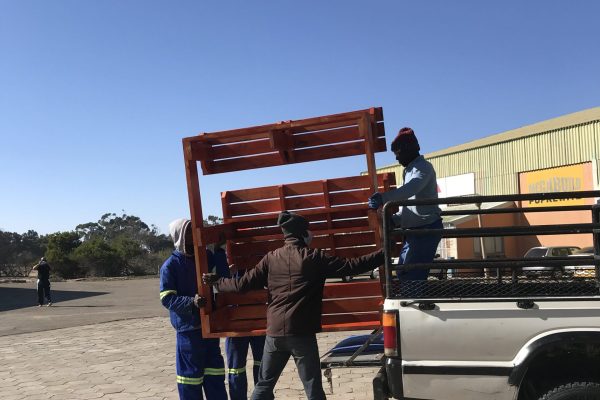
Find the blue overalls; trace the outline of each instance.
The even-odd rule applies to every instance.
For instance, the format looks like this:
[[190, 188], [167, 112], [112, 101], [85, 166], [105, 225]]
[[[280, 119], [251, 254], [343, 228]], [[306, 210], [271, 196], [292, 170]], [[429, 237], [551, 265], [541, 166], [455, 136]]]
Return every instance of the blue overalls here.
[[171, 323], [177, 332], [176, 343], [176, 359], [177, 383], [180, 400], [194, 400], [203, 399], [203, 388], [208, 400], [227, 400], [227, 396], [224, 383], [224, 364], [219, 345], [219, 339], [207, 339], [202, 337], [200, 322], [199, 311], [193, 304], [193, 299], [197, 291], [196, 282], [196, 271], [193, 257], [188, 257], [176, 250], [165, 262], [160, 270], [160, 301], [169, 311]]
[[247, 337], [228, 337], [225, 341], [225, 347], [227, 359], [228, 377], [229, 391], [231, 400], [246, 400], [248, 388], [246, 368], [247, 354], [250, 345], [254, 361], [252, 367], [254, 384], [256, 385], [259, 375], [259, 371], [263, 354], [265, 340], [265, 336], [249, 336]]
[[[253, 357], [253, 374], [254, 384], [258, 382], [259, 371], [262, 358], [265, 340], [265, 336], [249, 336], [247, 337], [227, 337], [225, 340], [225, 346], [227, 361], [229, 393], [231, 400], [246, 400], [248, 388], [246, 368], [247, 354], [250, 345]], [[227, 278], [231, 277], [229, 270], [225, 251], [221, 248], [217, 248], [214, 253], [207, 250], [209, 269], [214, 268], [218, 276]]]

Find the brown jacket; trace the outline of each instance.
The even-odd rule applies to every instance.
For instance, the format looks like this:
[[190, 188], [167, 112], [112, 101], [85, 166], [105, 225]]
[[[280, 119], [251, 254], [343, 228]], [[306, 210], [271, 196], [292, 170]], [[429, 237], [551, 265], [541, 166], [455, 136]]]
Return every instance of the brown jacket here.
[[384, 257], [382, 249], [358, 258], [345, 259], [326, 255], [323, 250], [308, 248], [303, 241], [292, 237], [287, 239], [284, 246], [265, 255], [259, 263], [240, 278], [220, 278], [215, 286], [222, 292], [240, 292], [267, 287], [268, 291], [267, 326], [267, 334], [271, 336], [283, 336], [312, 334], [321, 331], [321, 310], [324, 284], [326, 278], [340, 277], [359, 274], [378, 267], [384, 263]]

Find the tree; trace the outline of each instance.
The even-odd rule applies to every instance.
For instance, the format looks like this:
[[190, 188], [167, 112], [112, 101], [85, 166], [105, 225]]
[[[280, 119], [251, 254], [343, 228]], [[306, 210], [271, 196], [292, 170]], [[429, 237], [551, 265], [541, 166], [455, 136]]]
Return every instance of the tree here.
[[112, 246], [116, 251], [123, 263], [124, 271], [124, 275], [142, 275], [148, 272], [145, 264], [148, 251], [142, 247], [141, 243], [137, 242], [126, 235], [121, 235], [112, 241]]
[[208, 215], [208, 217], [204, 219], [203, 220], [203, 225], [206, 226], [212, 226], [216, 225], [223, 224], [223, 218], [216, 216], [212, 215]]
[[88, 275], [95, 276], [122, 276], [125, 269], [124, 261], [120, 256], [117, 250], [113, 248], [110, 244], [100, 238], [94, 238], [85, 241], [75, 249], [73, 256], [80, 266]]
[[36, 231], [31, 230], [21, 235], [17, 233], [0, 231], [0, 275], [13, 276], [26, 276], [30, 271], [33, 264], [44, 254], [45, 248], [45, 243]]
[[98, 222], [81, 224], [76, 227], [76, 231], [81, 235], [83, 241], [99, 237], [107, 241], [111, 241], [120, 236], [126, 235], [135, 240], [142, 241], [148, 235], [153, 233], [149, 226], [142, 221], [139, 217], [124, 214], [118, 217], [115, 213], [104, 213]]
[[[29, 273], [33, 264], [45, 254], [52, 267], [53, 273], [64, 278], [74, 278], [87, 275], [108, 276], [139, 274], [155, 274], [163, 261], [172, 250], [173, 244], [169, 237], [160, 233], [155, 225], [149, 226], [138, 217], [125, 214], [106, 213], [96, 222], [90, 222], [78, 225], [73, 232], [57, 232], [42, 237], [32, 230], [21, 235], [17, 233], [0, 231], [0, 275], [21, 275]], [[214, 222], [218, 217], [209, 217]]]
[[78, 225], [76, 230], [84, 241], [96, 238], [100, 238], [110, 243], [123, 237], [126, 237], [138, 243], [142, 247], [148, 251], [155, 252], [162, 250], [171, 246], [169, 238], [165, 235], [159, 234], [158, 229], [155, 225], [149, 226], [138, 217], [124, 214], [119, 216], [113, 213], [106, 213], [96, 222], [91, 222]]
[[19, 273], [16, 264], [18, 249], [18, 244], [20, 241], [20, 237], [17, 233], [0, 231], [0, 275], [11, 276]]
[[[157, 260], [157, 254], [161, 254], [172, 249], [172, 242], [167, 236], [159, 233], [155, 225], [149, 226], [138, 217], [124, 214], [119, 216], [113, 213], [105, 213], [97, 222], [81, 224], [76, 227], [76, 231], [80, 234], [84, 241], [101, 240], [119, 255], [119, 266], [115, 266], [116, 270], [120, 270], [122, 274], [128, 275], [155, 274], [160, 264], [161, 260]], [[101, 264], [97, 259], [92, 265], [108, 265], [107, 261]], [[113, 253], [103, 252], [105, 256], [113, 257]], [[99, 270], [92, 273], [103, 274]]]
[[162, 252], [166, 250], [169, 251], [172, 249], [173, 245], [172, 241], [169, 236], [159, 233], [158, 227], [156, 225], [152, 225], [148, 235], [144, 237], [143, 244], [148, 251], [152, 253], [157, 253]]
[[72, 232], [59, 232], [48, 235], [47, 240], [48, 241], [46, 255], [54, 273], [66, 279], [74, 278], [81, 276], [82, 272], [78, 264], [74, 258], [74, 252], [81, 244], [78, 233], [70, 231]]

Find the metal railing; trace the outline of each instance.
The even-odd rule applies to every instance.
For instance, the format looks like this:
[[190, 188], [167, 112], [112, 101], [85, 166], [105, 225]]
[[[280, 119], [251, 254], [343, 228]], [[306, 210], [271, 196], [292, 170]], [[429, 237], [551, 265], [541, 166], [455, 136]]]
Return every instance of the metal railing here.
[[[600, 191], [569, 192], [488, 196], [469, 196], [434, 199], [391, 201], [383, 206], [383, 233], [385, 257], [385, 297], [417, 299], [431, 301], [471, 301], [484, 298], [488, 301], [504, 301], [508, 299], [531, 299], [542, 300], [575, 298], [580, 299], [596, 299], [600, 294], [600, 204], [524, 207], [521, 202], [532, 201], [553, 202], [557, 200], [573, 199], [600, 198]], [[401, 237], [426, 235], [437, 234], [444, 238], [470, 238], [578, 234], [592, 234], [594, 254], [588, 256], [566, 257], [508, 258], [456, 260], [440, 260], [430, 263], [406, 264], [397, 267], [405, 271], [416, 269], [434, 269], [444, 271], [461, 269], [460, 277], [454, 277], [443, 280], [401, 281], [393, 276], [392, 251], [392, 241]], [[590, 211], [591, 223], [573, 223], [493, 227], [426, 229], [408, 229], [398, 228], [393, 225], [391, 209], [397, 207], [441, 204], [457, 205], [474, 204], [473, 209], [446, 209], [441, 212], [442, 216], [492, 215], [549, 212]], [[475, 205], [494, 202], [515, 202], [516, 208], [484, 209]], [[591, 266], [586, 273], [575, 276], [565, 272], [565, 267], [585, 270], [584, 266]], [[535, 275], [536, 268], [542, 266], [542, 273]]]

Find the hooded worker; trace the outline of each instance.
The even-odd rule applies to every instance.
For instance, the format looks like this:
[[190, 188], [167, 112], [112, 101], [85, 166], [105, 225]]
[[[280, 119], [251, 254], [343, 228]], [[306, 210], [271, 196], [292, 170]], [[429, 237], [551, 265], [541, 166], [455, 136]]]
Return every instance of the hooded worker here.
[[379, 250], [361, 257], [346, 259], [327, 255], [323, 250], [307, 247], [313, 237], [307, 220], [300, 215], [285, 211], [279, 214], [277, 222], [284, 235], [285, 241], [283, 246], [265, 255], [257, 265], [238, 278], [219, 278], [213, 274], [204, 274], [203, 281], [207, 284], [213, 284], [221, 292], [240, 292], [267, 287], [270, 299], [267, 308], [267, 330], [262, 361], [259, 372], [259, 378], [252, 395], [252, 399], [273, 399], [275, 385], [289, 358], [293, 356], [308, 399], [325, 399], [322, 383], [316, 333], [321, 331], [321, 310], [324, 286], [326, 278], [331, 278], [356, 275], [373, 269], [383, 264], [384, 260], [383, 252]]
[[[391, 145], [397, 160], [404, 168], [403, 175], [403, 185], [395, 189], [382, 193], [375, 193], [369, 199], [369, 207], [375, 209], [379, 208], [389, 201], [433, 199], [438, 199], [436, 172], [434, 168], [420, 153], [420, 146], [415, 134], [411, 128], [406, 127], [401, 129]], [[427, 280], [428, 270], [424, 269], [415, 269], [406, 272], [399, 267], [403, 264], [422, 263], [431, 263], [435, 256], [438, 245], [441, 239], [441, 233], [429, 233], [424, 235], [406, 235], [401, 252], [399, 266], [397, 273], [400, 280]], [[440, 208], [436, 205], [421, 205], [417, 206], [403, 206], [400, 213], [393, 216], [393, 220], [396, 225], [404, 229], [442, 229], [443, 225], [440, 215]]]
[[194, 256], [194, 247], [190, 220], [184, 219], [178, 219], [169, 224], [170, 234], [174, 243], [175, 249], [169, 258], [165, 261], [160, 270], [160, 298], [162, 305], [169, 310], [171, 323], [177, 332], [176, 341], [176, 363], [178, 392], [181, 400], [195, 400], [203, 398], [202, 390], [206, 395], [207, 399], [227, 400], [227, 396], [224, 383], [224, 364], [219, 345], [219, 339], [202, 338], [199, 310], [205, 303], [205, 299], [197, 294], [196, 272]]

